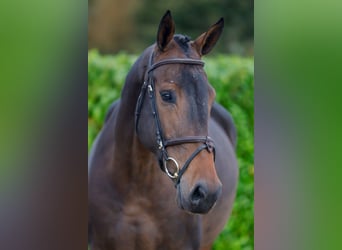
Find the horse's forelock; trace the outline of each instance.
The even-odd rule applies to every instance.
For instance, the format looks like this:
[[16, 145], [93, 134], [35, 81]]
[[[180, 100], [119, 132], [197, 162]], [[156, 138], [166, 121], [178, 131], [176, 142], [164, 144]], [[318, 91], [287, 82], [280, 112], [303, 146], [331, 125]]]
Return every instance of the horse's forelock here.
[[176, 43], [180, 46], [185, 53], [188, 53], [190, 49], [190, 45], [189, 43], [191, 40], [189, 36], [179, 34], [175, 34], [177, 35], [174, 35], [174, 39]]

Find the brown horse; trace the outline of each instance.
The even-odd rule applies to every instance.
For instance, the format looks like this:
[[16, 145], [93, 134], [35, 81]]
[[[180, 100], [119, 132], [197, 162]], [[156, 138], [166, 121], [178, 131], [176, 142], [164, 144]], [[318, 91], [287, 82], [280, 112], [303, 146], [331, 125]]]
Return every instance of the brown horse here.
[[200, 56], [208, 54], [216, 43], [223, 29], [223, 22], [222, 18], [207, 31], [193, 41], [182, 35], [174, 35], [175, 27], [170, 12], [166, 11], [159, 25], [156, 44], [147, 48], [135, 63], [127, 76], [120, 100], [116, 101], [110, 108], [103, 128], [95, 140], [89, 159], [89, 239], [93, 250], [126, 249], [210, 249], [213, 242], [225, 225], [230, 214], [235, 195], [238, 172], [235, 152], [236, 132], [231, 116], [225, 109], [215, 102], [215, 91], [208, 82]]

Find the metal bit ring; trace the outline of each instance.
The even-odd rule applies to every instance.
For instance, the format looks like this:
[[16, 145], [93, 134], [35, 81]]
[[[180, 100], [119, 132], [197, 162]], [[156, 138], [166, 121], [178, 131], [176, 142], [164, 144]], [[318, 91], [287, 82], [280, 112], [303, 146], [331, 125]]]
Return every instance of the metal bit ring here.
[[[179, 165], [177, 161], [173, 158], [172, 157], [168, 157], [165, 161], [164, 159], [164, 168], [166, 173], [170, 178], [174, 179], [178, 178], [179, 172]], [[176, 168], [176, 172], [172, 174], [168, 169], [167, 166], [167, 162], [170, 161], [171, 161], [175, 164]]]

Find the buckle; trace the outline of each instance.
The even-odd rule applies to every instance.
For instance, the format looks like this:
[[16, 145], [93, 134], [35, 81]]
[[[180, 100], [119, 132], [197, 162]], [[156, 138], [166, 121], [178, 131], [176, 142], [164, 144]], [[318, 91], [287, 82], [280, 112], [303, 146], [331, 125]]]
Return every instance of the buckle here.
[[209, 153], [213, 152], [214, 148], [214, 144], [212, 140], [209, 136], [206, 136], [206, 139], [204, 143], [206, 145], [206, 149], [207, 149]]

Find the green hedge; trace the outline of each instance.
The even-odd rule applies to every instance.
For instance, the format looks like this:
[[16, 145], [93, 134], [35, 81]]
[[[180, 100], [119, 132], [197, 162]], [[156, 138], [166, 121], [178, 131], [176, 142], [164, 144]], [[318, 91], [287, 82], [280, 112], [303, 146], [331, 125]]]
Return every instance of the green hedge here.
[[[238, 134], [237, 154], [240, 174], [236, 199], [230, 219], [226, 226], [215, 242], [214, 247], [215, 250], [236, 250], [241, 249], [246, 250], [253, 249], [254, 241], [254, 129], [254, 101], [253, 97], [254, 87], [254, 60], [250, 58], [231, 57], [224, 55], [220, 55], [213, 57], [203, 58], [206, 63], [205, 68], [210, 82], [217, 92], [216, 100], [224, 106], [232, 114], [237, 128]], [[120, 97], [120, 91], [123, 86], [126, 75], [132, 65], [137, 58], [137, 56], [122, 53], [112, 56], [103, 56], [94, 50], [88, 53], [88, 147], [89, 149], [96, 135], [100, 129], [103, 123], [107, 109], [112, 102]]]

